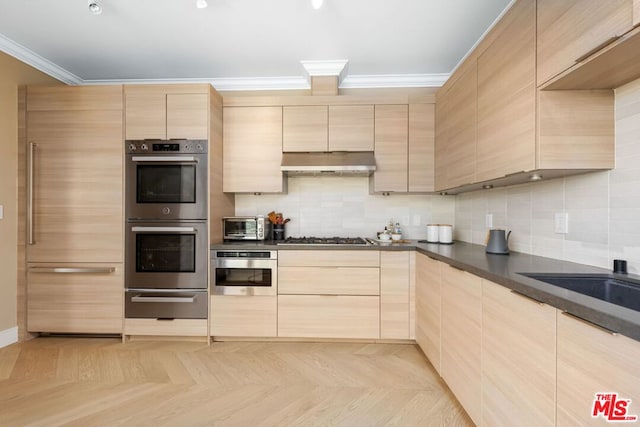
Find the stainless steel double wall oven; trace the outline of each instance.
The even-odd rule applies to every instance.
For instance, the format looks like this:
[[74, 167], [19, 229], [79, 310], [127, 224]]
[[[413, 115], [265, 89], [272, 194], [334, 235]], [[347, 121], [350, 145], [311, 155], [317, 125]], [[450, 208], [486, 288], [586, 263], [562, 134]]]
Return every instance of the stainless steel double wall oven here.
[[126, 141], [126, 221], [125, 318], [207, 318], [207, 267], [209, 259], [207, 218], [208, 206], [208, 153], [206, 140], [144, 140], [140, 141]]

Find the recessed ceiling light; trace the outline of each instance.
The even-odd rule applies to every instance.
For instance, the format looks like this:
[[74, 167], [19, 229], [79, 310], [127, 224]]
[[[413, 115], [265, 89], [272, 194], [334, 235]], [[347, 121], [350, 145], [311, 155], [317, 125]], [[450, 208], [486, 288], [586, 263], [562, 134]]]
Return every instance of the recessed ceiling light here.
[[485, 184], [484, 186], [483, 184], [483, 189], [492, 189], [494, 186], [491, 184]]
[[101, 14], [103, 10], [99, 3], [95, 0], [88, 0], [88, 8], [91, 14], [97, 15]]
[[321, 8], [323, 6], [324, 0], [311, 0], [311, 4], [313, 8], [313, 9], [317, 10]]
[[536, 181], [544, 179], [542, 178], [544, 177], [540, 174], [536, 173], [533, 174], [529, 176], [531, 177], [529, 177], [531, 181]]
[[207, 8], [208, 6], [208, 4], [206, 0], [196, 0], [196, 7], [199, 9]]

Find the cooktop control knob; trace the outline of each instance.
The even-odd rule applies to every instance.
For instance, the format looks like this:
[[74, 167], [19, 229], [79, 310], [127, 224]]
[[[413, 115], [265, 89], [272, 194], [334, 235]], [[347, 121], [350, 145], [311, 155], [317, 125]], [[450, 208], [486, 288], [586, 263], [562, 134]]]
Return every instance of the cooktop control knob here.
[[203, 151], [203, 147], [202, 144], [197, 144], [196, 146], [196, 150], [199, 151]]
[[129, 144], [128, 149], [129, 147], [129, 151], [136, 151], [137, 148], [135, 144], [131, 143], [133, 144]]
[[185, 151], [191, 151], [192, 149], [192, 145], [190, 144], [186, 144], [184, 148], [185, 148]]
[[146, 143], [142, 143], [144, 144], [141, 144], [140, 148], [142, 149], [140, 150], [147, 151], [149, 147], [148, 146]]

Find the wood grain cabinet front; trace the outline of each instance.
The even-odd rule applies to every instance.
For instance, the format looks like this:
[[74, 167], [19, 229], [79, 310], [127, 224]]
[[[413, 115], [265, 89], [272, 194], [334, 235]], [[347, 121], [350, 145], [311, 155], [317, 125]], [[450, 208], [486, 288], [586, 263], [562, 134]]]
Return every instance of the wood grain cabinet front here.
[[638, 7], [633, 0], [537, 0], [537, 85], [539, 86], [560, 73], [576, 64], [618, 37], [631, 30], [637, 17], [634, 12]]
[[418, 344], [437, 372], [441, 375], [441, 272], [441, 268], [444, 268], [442, 263], [423, 254], [417, 254], [416, 257], [416, 328], [415, 337]]
[[210, 335], [217, 337], [277, 337], [277, 296], [256, 296], [212, 295], [210, 307]]
[[328, 151], [328, 106], [283, 106], [283, 152], [323, 152]]
[[390, 252], [382, 251], [380, 254], [380, 339], [409, 339], [410, 307], [410, 254], [408, 251], [396, 252]]
[[330, 105], [328, 108], [329, 120], [328, 139], [329, 137], [328, 151], [374, 151], [374, 105]]
[[125, 138], [131, 140], [146, 139], [208, 139], [209, 119], [209, 85], [126, 85], [125, 90]]

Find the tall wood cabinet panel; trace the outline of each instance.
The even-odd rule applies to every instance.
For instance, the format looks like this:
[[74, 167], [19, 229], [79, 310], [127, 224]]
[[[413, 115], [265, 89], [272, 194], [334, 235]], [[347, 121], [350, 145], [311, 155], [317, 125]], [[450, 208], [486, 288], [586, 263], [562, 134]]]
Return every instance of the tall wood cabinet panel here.
[[328, 151], [328, 106], [283, 106], [283, 152], [323, 152]]
[[374, 151], [374, 105], [331, 105], [328, 107], [329, 123], [328, 139], [329, 137], [328, 151]]
[[410, 305], [409, 286], [410, 288], [409, 265], [410, 254], [408, 251], [398, 252], [392, 252], [380, 251], [380, 339], [409, 339]]
[[605, 43], [612, 38], [623, 34], [631, 29], [634, 21], [632, 0], [537, 0], [537, 82], [538, 86], [580, 61], [582, 57]]
[[65, 263], [62, 269], [59, 264], [40, 263], [36, 264], [30, 263], [27, 270], [28, 291], [27, 306], [27, 330], [35, 332], [75, 333], [121, 333], [123, 326], [123, 264]]
[[596, 393], [618, 393], [618, 399], [631, 399], [630, 414], [640, 416], [640, 342], [621, 335], [615, 335], [604, 331], [594, 326], [562, 314], [558, 315], [557, 328], [557, 426], [593, 425], [598, 426], [610, 425], [603, 417], [591, 418]]
[[492, 426], [499, 425], [538, 426], [555, 426], [556, 345], [556, 309], [552, 307], [513, 293], [509, 289], [483, 279], [482, 291], [482, 425]]
[[416, 327], [415, 338], [418, 344], [437, 372], [441, 375], [441, 269], [442, 263], [427, 256], [422, 254], [416, 254]]
[[166, 119], [167, 111], [165, 91], [162, 88], [150, 86], [144, 91], [133, 91], [125, 89], [125, 118], [126, 128], [125, 137], [130, 140], [143, 139], [166, 139]]
[[435, 118], [435, 104], [410, 104], [408, 112], [409, 116], [408, 147], [408, 192], [430, 192], [434, 191], [434, 182]]
[[446, 147], [447, 153], [445, 158], [446, 182], [445, 188], [451, 188], [471, 183], [475, 180], [477, 113], [477, 69], [475, 61], [458, 79], [447, 93], [448, 100], [446, 105], [447, 109], [444, 113], [448, 116], [446, 129], [447, 135]]
[[223, 114], [223, 150], [224, 154], [223, 171], [223, 187], [225, 192], [255, 192], [278, 193], [284, 191], [284, 182], [283, 175], [280, 169], [282, 157], [282, 107], [225, 107]]
[[478, 89], [478, 106], [476, 169], [475, 181], [484, 181], [505, 176], [512, 173], [535, 169], [535, 105], [536, 90], [535, 33], [536, 5], [535, 0], [518, 0], [495, 28], [500, 33], [477, 59]]
[[374, 188], [375, 192], [387, 191], [392, 192], [407, 192], [408, 186], [408, 105], [376, 105], [375, 110], [375, 148], [376, 170], [373, 176]]
[[450, 266], [442, 266], [442, 332], [441, 373], [443, 378], [472, 419], [476, 425], [481, 425], [482, 408], [481, 403], [482, 306], [482, 280], [478, 277]]
[[207, 94], [167, 94], [166, 103], [167, 103], [166, 136], [167, 139], [208, 139], [208, 104], [209, 100]]
[[86, 110], [82, 111], [42, 111], [28, 112], [27, 138], [33, 149], [32, 164], [33, 208], [32, 213], [33, 243], [27, 247], [27, 262], [123, 262], [123, 206], [122, 183], [123, 169], [122, 110]]

